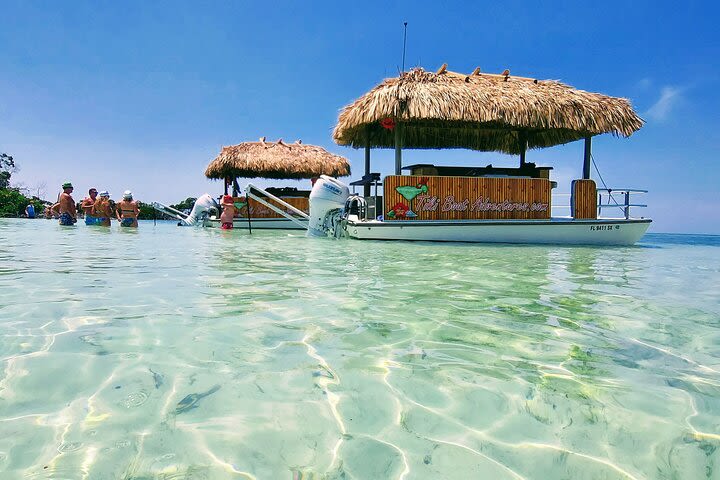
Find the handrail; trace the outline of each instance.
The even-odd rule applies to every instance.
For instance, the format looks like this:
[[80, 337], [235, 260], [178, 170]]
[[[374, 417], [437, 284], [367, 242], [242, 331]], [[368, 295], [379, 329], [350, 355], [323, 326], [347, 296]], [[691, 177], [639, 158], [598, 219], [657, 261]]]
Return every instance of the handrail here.
[[[647, 204], [630, 203], [630, 194], [643, 194], [648, 193], [648, 190], [638, 189], [624, 189], [598, 188], [598, 192], [607, 192], [608, 203], [611, 199], [615, 204], [603, 203], [603, 193], [598, 193], [598, 202], [597, 206], [598, 210], [598, 217], [600, 216], [603, 207], [620, 208], [623, 212], [625, 220], [630, 218], [630, 207], [639, 207], [646, 208]], [[623, 199], [623, 203], [618, 203], [613, 196], [613, 193], [622, 194]]]
[[[597, 212], [600, 218], [603, 208], [619, 208], [623, 212], [623, 216], [626, 220], [630, 218], [630, 207], [647, 208], [647, 204], [637, 203], [630, 203], [630, 194], [646, 194], [649, 190], [624, 188], [620, 189], [608, 188], [597, 188], [598, 195]], [[550, 208], [553, 209], [571, 209], [572, 205], [552, 202]], [[561, 201], [566, 202], [565, 198], [573, 196], [569, 193], [552, 193], [552, 198], [561, 197]], [[621, 195], [622, 200], [617, 201], [613, 194]], [[603, 204], [604, 196], [607, 197], [607, 202]], [[608, 218], [615, 218], [613, 217], [605, 217]]]
[[[309, 215], [286, 202], [264, 190], [249, 183], [246, 188], [246, 192], [249, 193], [253, 189], [261, 193], [271, 199], [281, 204], [300, 216], [305, 219], [309, 219]], [[261, 203], [268, 205], [265, 201], [261, 201]]]
[[[274, 205], [271, 204], [264, 199], [253, 194], [251, 190], [256, 190], [271, 199], [277, 202], [307, 220], [309, 219], [309, 216], [300, 210], [286, 202], [262, 189], [250, 184], [248, 184], [246, 188], [246, 194], [247, 196], [264, 205], [272, 210], [302, 227], [307, 229], [308, 225], [297, 218], [282, 210]], [[248, 206], [248, 216], [249, 214], [249, 204]]]
[[190, 225], [187, 221], [188, 215], [173, 208], [158, 202], [152, 202], [151, 205], [155, 210], [174, 218], [186, 225]]
[[619, 193], [648, 193], [648, 190], [638, 189], [619, 189], [612, 188], [614, 189], [604, 188], [598, 188], [595, 190], [600, 191], [605, 191], [610, 193], [614, 192]]

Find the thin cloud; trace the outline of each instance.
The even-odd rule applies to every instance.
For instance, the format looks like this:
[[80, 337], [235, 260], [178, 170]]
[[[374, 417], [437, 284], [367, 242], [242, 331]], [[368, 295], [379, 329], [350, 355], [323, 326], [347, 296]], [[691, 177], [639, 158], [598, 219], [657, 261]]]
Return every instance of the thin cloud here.
[[651, 78], [645, 77], [638, 81], [637, 86], [638, 88], [642, 90], [646, 90], [650, 88], [652, 86], [653, 82]]
[[661, 90], [659, 99], [646, 111], [644, 115], [649, 118], [659, 122], [666, 120], [669, 116], [672, 110], [681, 102], [684, 89], [680, 87], [668, 86], [664, 86]]

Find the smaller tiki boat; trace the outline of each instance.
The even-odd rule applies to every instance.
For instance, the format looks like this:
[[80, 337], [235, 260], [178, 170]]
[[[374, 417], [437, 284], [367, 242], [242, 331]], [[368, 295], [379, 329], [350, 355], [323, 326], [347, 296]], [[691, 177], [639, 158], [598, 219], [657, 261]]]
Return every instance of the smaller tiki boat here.
[[[630, 195], [644, 190], [598, 188], [591, 178], [591, 138], [606, 133], [628, 137], [642, 126], [643, 122], [627, 100], [579, 90], [556, 81], [511, 76], [508, 70], [500, 74], [481, 73], [479, 68], [468, 74], [450, 72], [445, 64], [435, 73], [419, 68], [385, 80], [342, 110], [333, 134], [337, 144], [365, 149], [365, 175], [358, 183], [365, 187], [362, 195], [348, 197], [349, 189], [337, 180], [323, 178], [315, 184], [310, 196], [309, 234], [344, 236], [360, 239], [618, 245], [629, 245], [639, 241], [651, 223], [651, 219], [630, 217], [630, 208], [642, 205], [630, 203]], [[583, 174], [570, 185], [570, 216], [553, 216], [551, 167], [542, 167], [526, 161], [526, 151], [578, 141], [584, 140]], [[499, 168], [492, 165], [460, 167], [435, 164], [402, 166], [403, 148], [418, 149], [462, 148], [480, 151], [519, 155], [519, 165], [515, 168]], [[379, 175], [370, 172], [370, 151], [371, 147], [395, 149], [395, 173], [382, 178], [383, 196], [370, 196], [370, 186], [379, 182]], [[613, 211], [618, 213], [613, 216], [599, 216]]]
[[[264, 137], [256, 142], [245, 142], [237, 145], [223, 147], [219, 155], [208, 165], [205, 174], [207, 178], [224, 180], [224, 194], [231, 194], [239, 211], [233, 222], [235, 228], [286, 229], [306, 229], [310, 190], [300, 190], [294, 187], [258, 189], [241, 196], [237, 178], [296, 179], [296, 180], [317, 178], [323, 175], [334, 177], [350, 175], [350, 167], [347, 159], [330, 153], [322, 147], [304, 144], [300, 141], [288, 144], [281, 139], [276, 142], [267, 142]], [[215, 215], [204, 220], [204, 226], [219, 227], [221, 223]]]

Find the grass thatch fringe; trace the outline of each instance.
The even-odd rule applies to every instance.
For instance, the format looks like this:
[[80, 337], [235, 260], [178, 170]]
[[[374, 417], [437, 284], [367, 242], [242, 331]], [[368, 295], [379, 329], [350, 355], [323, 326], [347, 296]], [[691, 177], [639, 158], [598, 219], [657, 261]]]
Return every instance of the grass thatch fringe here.
[[548, 147], [603, 133], [628, 136], [643, 126], [643, 121], [635, 112], [628, 100], [578, 90], [554, 80], [537, 80], [510, 76], [508, 70], [499, 75], [479, 73], [479, 69], [468, 75], [451, 72], [441, 68], [436, 74], [417, 68], [398, 77], [387, 79], [351, 104], [342, 109], [332, 136], [337, 144], [360, 148], [369, 143], [371, 147], [394, 147], [394, 132], [381, 126], [380, 121], [389, 117], [402, 125], [402, 146], [409, 148], [465, 148], [483, 151], [497, 151], [516, 154], [521, 151], [519, 138], [526, 137], [528, 148]]
[[332, 154], [321, 147], [303, 144], [299, 141], [291, 144], [284, 143], [282, 139], [277, 142], [266, 142], [264, 137], [258, 142], [247, 142], [232, 146], [223, 147], [221, 153], [208, 166], [205, 172], [206, 177], [216, 179], [243, 177], [244, 178], [299, 179], [318, 177], [323, 174], [335, 177], [350, 175], [350, 165], [346, 158]]

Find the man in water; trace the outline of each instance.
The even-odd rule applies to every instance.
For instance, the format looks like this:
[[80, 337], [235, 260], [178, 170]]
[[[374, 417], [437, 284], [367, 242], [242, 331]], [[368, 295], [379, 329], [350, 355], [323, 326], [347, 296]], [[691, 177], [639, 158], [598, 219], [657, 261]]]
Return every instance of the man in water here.
[[116, 205], [116, 216], [122, 227], [137, 227], [138, 225], [137, 218], [139, 214], [139, 209], [136, 202], [133, 199], [132, 191], [126, 190], [123, 195], [123, 200]]
[[62, 185], [63, 191], [59, 196], [57, 203], [52, 206], [51, 211], [55, 213], [59, 213], [59, 225], [72, 226], [77, 222], [77, 211], [75, 202], [71, 195], [73, 191], [73, 185], [69, 182], [67, 182]]
[[28, 219], [34, 219], [35, 217], [35, 210], [34, 205], [30, 204], [29, 203], [26, 207], [25, 212]]
[[97, 218], [92, 215], [92, 208], [96, 200], [98, 193], [97, 189], [91, 188], [89, 191], [89, 196], [84, 199], [81, 204], [81, 207], [84, 212], [85, 216], [85, 221], [86, 225], [93, 225], [97, 224]]

